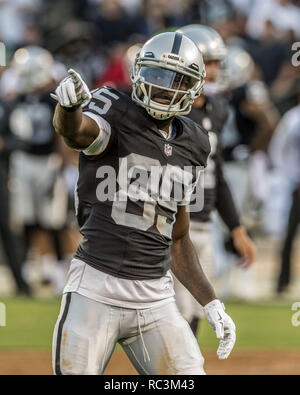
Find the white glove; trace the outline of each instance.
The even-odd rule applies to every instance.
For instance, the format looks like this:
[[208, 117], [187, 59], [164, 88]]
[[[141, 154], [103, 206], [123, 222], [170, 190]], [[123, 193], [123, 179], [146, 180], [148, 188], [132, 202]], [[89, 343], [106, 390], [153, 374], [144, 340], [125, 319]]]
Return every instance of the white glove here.
[[90, 101], [92, 96], [86, 84], [82, 79], [80, 75], [72, 69], [69, 69], [68, 72], [69, 76], [62, 80], [59, 85], [55, 91], [55, 94], [50, 94], [51, 97], [58, 101], [61, 106], [69, 108], [73, 107], [77, 107], [86, 105]]
[[220, 343], [217, 352], [219, 359], [227, 359], [234, 346], [236, 339], [236, 330], [235, 325], [229, 315], [225, 313], [225, 305], [216, 299], [204, 306], [204, 311], [207, 319], [209, 323], [213, 329], [216, 333], [217, 338], [220, 339]]

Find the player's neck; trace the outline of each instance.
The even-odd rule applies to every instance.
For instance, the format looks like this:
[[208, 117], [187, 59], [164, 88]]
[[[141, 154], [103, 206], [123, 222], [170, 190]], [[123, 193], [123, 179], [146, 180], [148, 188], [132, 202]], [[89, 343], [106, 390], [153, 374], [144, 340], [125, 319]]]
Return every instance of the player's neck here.
[[169, 134], [170, 127], [173, 119], [173, 117], [165, 120], [160, 120], [154, 119], [154, 121], [156, 125], [158, 128], [159, 129]]

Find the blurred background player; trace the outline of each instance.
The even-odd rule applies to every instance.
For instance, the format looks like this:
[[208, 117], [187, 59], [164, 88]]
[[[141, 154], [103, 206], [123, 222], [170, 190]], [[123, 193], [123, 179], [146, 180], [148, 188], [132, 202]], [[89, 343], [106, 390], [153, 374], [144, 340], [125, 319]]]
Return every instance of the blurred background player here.
[[17, 140], [10, 132], [9, 125], [9, 114], [11, 110], [10, 99], [5, 101], [0, 99], [0, 198], [1, 202], [0, 213], [0, 232], [3, 249], [4, 257], [7, 264], [10, 268], [14, 278], [16, 287], [16, 293], [29, 296], [31, 292], [30, 288], [23, 276], [22, 271], [22, 256], [21, 251], [18, 245], [18, 241], [17, 236], [11, 228], [11, 221], [9, 201], [8, 178], [10, 153], [16, 148]]
[[[226, 55], [226, 48], [222, 39], [218, 33], [210, 27], [202, 25], [188, 25], [178, 30], [194, 41], [203, 55], [206, 69], [206, 81], [203, 94], [195, 100], [189, 117], [202, 126], [208, 131], [211, 145], [211, 152], [209, 156], [208, 165], [204, 172], [204, 207], [200, 212], [193, 212], [191, 207], [191, 237], [206, 274], [212, 281], [214, 277], [214, 265], [213, 246], [211, 230], [211, 214], [216, 209], [232, 235], [234, 246], [242, 258], [240, 264], [247, 266], [253, 263], [255, 256], [255, 247], [249, 238], [245, 229], [241, 224], [231, 193], [223, 174], [222, 165], [222, 153], [219, 138], [227, 118], [228, 109], [226, 100], [220, 96], [225, 77], [223, 68]], [[198, 321], [203, 315], [203, 310], [191, 295], [180, 283], [176, 280], [176, 299], [178, 307], [190, 325], [195, 335], [198, 325]]]
[[[280, 115], [271, 100], [266, 84], [262, 81], [260, 69], [255, 64], [249, 53], [239, 45], [227, 45], [228, 53], [225, 64], [227, 86], [225, 92], [229, 105], [229, 114], [221, 136], [221, 141], [223, 149], [224, 167], [224, 172], [243, 222], [252, 234], [265, 233], [268, 225], [272, 220], [273, 215], [265, 216], [266, 208], [270, 201], [274, 201], [276, 197], [270, 199], [269, 180], [269, 170], [268, 147]], [[223, 295], [247, 298], [253, 297], [256, 288], [252, 270], [246, 271], [234, 269], [234, 264], [238, 259], [231, 236], [216, 217], [214, 234], [217, 239], [216, 258], [216, 265], [218, 272], [219, 282]]]
[[[9, 119], [10, 129], [18, 143], [18, 147], [11, 156], [10, 162], [11, 170], [10, 175], [12, 186], [12, 210], [15, 223], [21, 228], [24, 236], [23, 262], [30, 260], [29, 252], [32, 252], [32, 247], [38, 245], [38, 253], [41, 260], [43, 281], [52, 283], [59, 291], [60, 283], [64, 281], [64, 269], [63, 264], [64, 254], [61, 231], [65, 225], [67, 209], [67, 190], [65, 182], [61, 174], [62, 160], [57, 152], [56, 137], [52, 124], [52, 117], [54, 106], [49, 94], [56, 84], [55, 75], [56, 68], [52, 55], [46, 50], [37, 46], [27, 46], [19, 49], [15, 52], [11, 66], [17, 80], [17, 95]], [[30, 279], [30, 265], [26, 264], [24, 270]], [[56, 265], [57, 261], [61, 265]]]
[[300, 220], [300, 160], [300, 105], [298, 104], [284, 115], [274, 133], [269, 146], [269, 152], [271, 165], [273, 173], [273, 178], [275, 175], [281, 186], [285, 184], [285, 188], [279, 190], [279, 202], [278, 209], [279, 213], [283, 218], [281, 227], [279, 228], [282, 233], [283, 242], [280, 254], [280, 270], [277, 277], [276, 292], [279, 294], [286, 292], [291, 282], [292, 272], [292, 258], [294, 249], [294, 245]]

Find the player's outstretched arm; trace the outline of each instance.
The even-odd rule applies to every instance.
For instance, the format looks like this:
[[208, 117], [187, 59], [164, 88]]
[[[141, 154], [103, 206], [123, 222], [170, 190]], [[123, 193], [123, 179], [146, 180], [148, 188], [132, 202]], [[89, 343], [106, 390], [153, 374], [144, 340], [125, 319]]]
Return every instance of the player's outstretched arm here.
[[58, 101], [53, 118], [53, 124], [57, 133], [63, 137], [67, 145], [75, 149], [84, 149], [91, 145], [94, 140], [96, 139], [99, 133], [99, 128], [96, 122], [82, 113], [82, 106], [88, 103], [91, 98], [91, 94], [87, 86], [78, 73], [71, 69], [68, 71], [69, 76], [62, 80], [56, 90], [54, 94], [50, 94], [54, 99]]
[[235, 329], [235, 325], [230, 317], [226, 314], [224, 305], [217, 299], [214, 291], [210, 283], [204, 273], [199, 262], [198, 257], [189, 236], [189, 214], [185, 206], [179, 208], [173, 230], [172, 259], [172, 271], [177, 278], [189, 291], [199, 303], [203, 306], [208, 321], [215, 332], [217, 337], [220, 341], [219, 347], [217, 352], [219, 359], [226, 359], [231, 352], [234, 346], [236, 338]]

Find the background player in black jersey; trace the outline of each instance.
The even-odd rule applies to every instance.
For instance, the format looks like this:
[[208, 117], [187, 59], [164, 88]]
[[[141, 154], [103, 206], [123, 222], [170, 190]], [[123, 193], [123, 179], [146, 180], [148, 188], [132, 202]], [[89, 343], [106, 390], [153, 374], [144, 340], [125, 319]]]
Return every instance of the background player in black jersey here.
[[[220, 35], [211, 27], [203, 25], [188, 25], [178, 30], [194, 41], [202, 53], [206, 69], [206, 81], [203, 94], [195, 100], [189, 117], [207, 130], [209, 134], [211, 149], [204, 175], [204, 208], [199, 212], [191, 212], [191, 228], [190, 232], [191, 238], [199, 257], [203, 269], [210, 280], [214, 278], [214, 263], [211, 229], [212, 212], [216, 210], [231, 233], [234, 245], [241, 258], [240, 264], [246, 266], [252, 264], [255, 258], [255, 247], [240, 222], [239, 216], [228, 185], [224, 177], [222, 167], [222, 151], [219, 139], [222, 129], [227, 119], [228, 105], [225, 99], [219, 94], [225, 83], [224, 79], [225, 75], [222, 70], [226, 55], [226, 47]], [[179, 309], [190, 325], [194, 334], [196, 334], [199, 321], [204, 315], [203, 309], [180, 282], [175, 281], [176, 298]]]
[[9, 124], [9, 115], [11, 111], [11, 106], [0, 99], [0, 198], [1, 202], [0, 215], [0, 235], [5, 259], [12, 272], [16, 285], [16, 293], [21, 294], [30, 295], [31, 291], [22, 273], [22, 253], [19, 247], [17, 238], [15, 233], [9, 224], [11, 223], [10, 221], [8, 179], [9, 169], [9, 161], [12, 151], [17, 148], [18, 143], [16, 139], [10, 131]]
[[61, 231], [65, 227], [67, 210], [67, 187], [61, 173], [62, 159], [58, 152], [57, 137], [52, 124], [52, 116], [55, 104], [48, 94], [57, 84], [55, 72], [56, 66], [53, 58], [49, 51], [39, 46], [28, 46], [18, 49], [14, 54], [11, 66], [11, 71], [15, 76], [17, 83], [16, 96], [9, 117], [10, 128], [16, 142], [15, 148], [10, 159], [10, 178], [14, 186], [11, 196], [12, 210], [14, 221], [24, 236], [24, 249], [23, 258], [25, 275], [29, 282], [34, 282], [36, 275], [32, 263], [34, 241], [39, 237], [38, 258], [42, 283], [51, 283], [56, 292], [61, 292], [65, 272], [64, 263], [64, 248]]
[[[61, 82], [53, 95], [58, 101], [54, 117], [55, 128], [68, 145], [80, 151], [79, 176], [77, 191], [77, 216], [83, 238], [72, 261], [63, 296], [61, 310], [55, 329], [53, 344], [53, 367], [56, 374], [103, 374], [116, 343], [120, 343], [140, 374], [204, 374], [202, 355], [190, 328], [179, 312], [175, 304], [171, 268], [177, 277], [203, 306], [207, 318], [221, 340], [218, 352], [219, 359], [227, 358], [235, 344], [235, 325], [216, 296], [201, 267], [189, 237], [189, 214], [186, 206], [198, 179], [198, 166], [205, 166], [210, 147], [207, 132], [183, 115], [189, 112], [194, 100], [202, 91], [205, 73], [202, 57], [196, 45], [184, 35], [169, 32], [158, 35], [146, 42], [137, 56], [132, 71], [133, 92], [131, 97], [115, 89], [104, 87], [90, 93], [86, 85], [74, 70], [69, 71], [70, 76]], [[175, 189], [184, 193], [178, 200]], [[173, 177], [170, 185], [169, 173]]]

